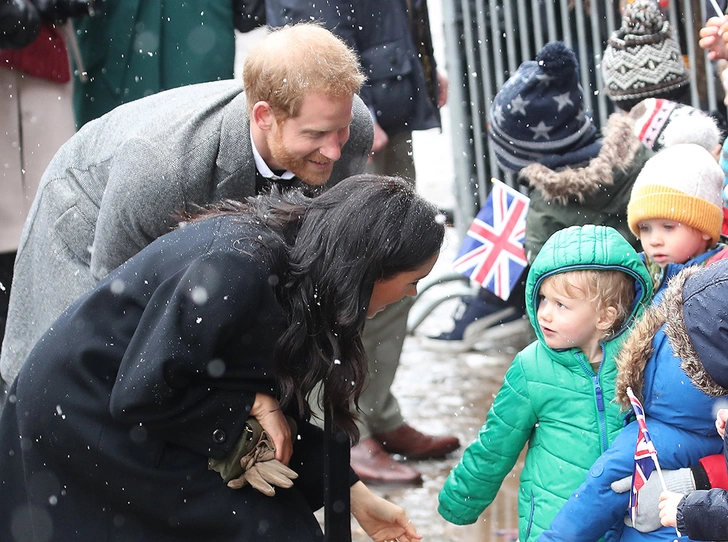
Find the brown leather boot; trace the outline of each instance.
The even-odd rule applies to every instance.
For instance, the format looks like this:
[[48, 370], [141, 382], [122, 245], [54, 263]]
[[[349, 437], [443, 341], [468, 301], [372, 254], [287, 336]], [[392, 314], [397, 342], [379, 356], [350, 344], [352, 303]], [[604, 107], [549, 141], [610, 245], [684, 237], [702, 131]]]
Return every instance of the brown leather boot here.
[[375, 439], [371, 438], [360, 442], [351, 449], [351, 465], [353, 469], [365, 484], [422, 484], [422, 476], [418, 471], [395, 460], [389, 456]]
[[397, 429], [383, 433], [375, 434], [374, 438], [381, 443], [384, 450], [389, 453], [402, 455], [410, 459], [420, 459], [443, 458], [449, 453], [459, 448], [460, 444], [458, 438], [453, 436], [434, 436], [423, 434], [405, 423]]

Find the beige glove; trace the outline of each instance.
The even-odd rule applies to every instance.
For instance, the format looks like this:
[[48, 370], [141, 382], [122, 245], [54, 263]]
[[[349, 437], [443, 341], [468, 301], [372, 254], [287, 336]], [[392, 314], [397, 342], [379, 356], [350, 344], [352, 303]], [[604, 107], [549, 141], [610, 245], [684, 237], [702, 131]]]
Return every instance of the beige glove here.
[[[249, 418], [242, 436], [236, 445], [226, 457], [221, 460], [210, 458], [208, 462], [208, 468], [219, 473], [230, 488], [239, 489], [248, 484], [265, 495], [272, 496], [276, 493], [274, 487], [291, 488], [294, 480], [298, 477], [297, 473], [274, 458], [275, 448], [272, 439], [262, 428], [256, 418]], [[297, 434], [295, 421], [287, 417], [293, 435]]]

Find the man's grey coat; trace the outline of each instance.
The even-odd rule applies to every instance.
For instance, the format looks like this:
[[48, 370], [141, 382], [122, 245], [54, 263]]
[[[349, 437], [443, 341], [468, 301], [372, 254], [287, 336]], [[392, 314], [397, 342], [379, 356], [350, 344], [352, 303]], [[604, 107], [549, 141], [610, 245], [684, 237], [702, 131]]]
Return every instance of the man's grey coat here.
[[[239, 199], [255, 194], [255, 166], [250, 137], [249, 120], [241, 81], [231, 80], [189, 86], [156, 94], [121, 106], [85, 126], [60, 149], [45, 172], [22, 235], [15, 264], [7, 324], [0, 360], [0, 371], [5, 382], [12, 382], [33, 346], [66, 308], [107, 274], [174, 226], [173, 214], [194, 204], [203, 205], [225, 198]], [[371, 114], [360, 99], [355, 97], [351, 135], [332, 173], [330, 184], [362, 171], [371, 148], [373, 133]]]

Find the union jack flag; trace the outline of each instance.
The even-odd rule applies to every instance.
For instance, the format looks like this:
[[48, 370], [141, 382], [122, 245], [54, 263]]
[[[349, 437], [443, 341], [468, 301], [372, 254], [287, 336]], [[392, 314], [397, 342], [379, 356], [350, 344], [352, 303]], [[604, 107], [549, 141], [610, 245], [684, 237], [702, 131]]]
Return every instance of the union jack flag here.
[[471, 225], [457, 255], [452, 269], [469, 277], [506, 301], [527, 265], [524, 248], [526, 216], [529, 204], [529, 198], [499, 181], [492, 178], [492, 189], [485, 203]]
[[630, 495], [630, 515], [632, 519], [633, 526], [636, 519], [637, 509], [638, 492], [645, 484], [650, 475], [655, 469], [657, 465], [657, 452], [647, 430], [643, 407], [630, 388], [627, 388], [627, 393], [639, 427], [638, 437], [634, 457], [634, 468], [632, 482], [632, 489]]

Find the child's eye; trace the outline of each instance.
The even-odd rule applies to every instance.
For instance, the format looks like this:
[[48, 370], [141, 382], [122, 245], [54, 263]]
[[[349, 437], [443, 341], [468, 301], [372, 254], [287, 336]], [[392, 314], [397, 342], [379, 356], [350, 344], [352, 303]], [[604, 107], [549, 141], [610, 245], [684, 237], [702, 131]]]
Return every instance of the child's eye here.
[[638, 224], [638, 231], [643, 232], [647, 232], [649, 229], [649, 227], [645, 225], [641, 224]]
[[666, 230], [670, 231], [674, 229], [675, 227], [675, 225], [673, 224], [666, 224], [662, 227]]

